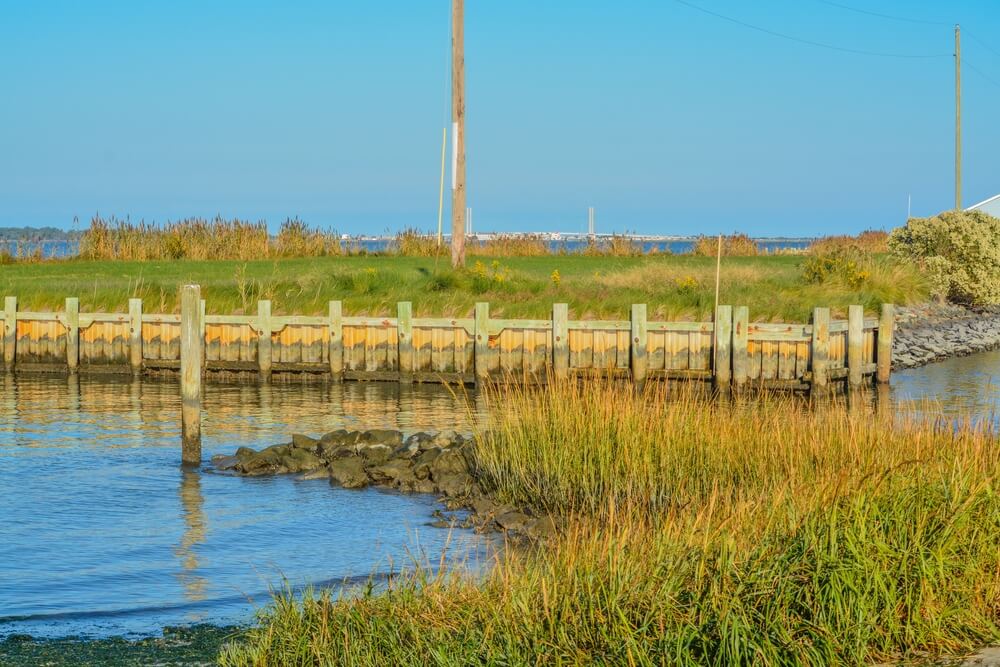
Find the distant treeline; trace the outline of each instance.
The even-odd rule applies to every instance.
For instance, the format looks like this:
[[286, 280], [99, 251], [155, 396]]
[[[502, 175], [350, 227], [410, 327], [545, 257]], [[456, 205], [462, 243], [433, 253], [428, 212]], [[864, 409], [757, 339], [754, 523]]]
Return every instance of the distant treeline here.
[[31, 242], [44, 241], [76, 241], [80, 239], [83, 233], [82, 231], [69, 231], [51, 227], [26, 227], [0, 227], [0, 241], [26, 241]]

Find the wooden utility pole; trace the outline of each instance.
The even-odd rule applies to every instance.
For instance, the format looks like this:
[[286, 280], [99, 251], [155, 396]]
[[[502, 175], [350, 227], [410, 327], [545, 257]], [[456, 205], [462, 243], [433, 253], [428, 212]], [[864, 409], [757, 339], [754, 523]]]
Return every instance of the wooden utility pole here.
[[203, 340], [200, 311], [200, 287], [196, 285], [183, 285], [181, 289], [181, 379], [182, 457], [182, 465], [197, 466], [201, 461], [201, 396]]
[[960, 26], [956, 23], [955, 30], [955, 71], [956, 99], [955, 104], [956, 111], [955, 164], [955, 210], [962, 210], [962, 178], [961, 174], [962, 160], [961, 111], [961, 59]]
[[452, 0], [452, 117], [453, 121], [452, 200], [452, 266], [456, 268], [465, 266], [465, 230], [466, 190], [465, 119], [464, 32], [464, 0]]

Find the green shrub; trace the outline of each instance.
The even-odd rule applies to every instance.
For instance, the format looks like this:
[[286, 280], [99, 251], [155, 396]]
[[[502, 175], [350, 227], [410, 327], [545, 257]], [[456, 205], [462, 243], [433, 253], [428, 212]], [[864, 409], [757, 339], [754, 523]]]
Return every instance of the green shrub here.
[[1000, 244], [996, 243], [1000, 235], [1000, 219], [977, 211], [949, 211], [930, 218], [910, 219], [906, 225], [893, 231], [889, 239], [889, 247], [892, 253], [905, 260], [916, 261], [930, 279], [936, 294], [957, 303], [972, 305], [1000, 304]]
[[810, 255], [803, 264], [803, 279], [809, 284], [826, 284], [832, 282], [839, 282], [852, 289], [860, 289], [871, 277], [871, 271], [869, 265], [869, 259], [861, 252], [854, 248], [844, 246], [827, 252]]

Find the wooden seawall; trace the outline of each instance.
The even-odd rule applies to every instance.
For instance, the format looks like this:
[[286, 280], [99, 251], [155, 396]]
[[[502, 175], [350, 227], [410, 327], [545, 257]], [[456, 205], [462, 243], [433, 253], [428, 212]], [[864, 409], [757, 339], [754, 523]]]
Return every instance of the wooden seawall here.
[[[662, 379], [713, 381], [721, 390], [748, 385], [822, 391], [836, 381], [856, 386], [875, 378], [886, 383], [889, 377], [893, 320], [892, 305], [884, 305], [879, 318], [865, 318], [861, 306], [851, 306], [848, 321], [831, 321], [828, 308], [816, 308], [810, 324], [753, 323], [746, 307], [719, 306], [715, 322], [667, 322], [646, 320], [646, 305], [634, 304], [627, 320], [573, 320], [565, 304], [554, 304], [551, 318], [535, 320], [491, 319], [488, 303], [477, 304], [472, 318], [414, 318], [409, 303], [399, 303], [393, 317], [360, 317], [344, 315], [339, 301], [330, 302], [327, 316], [275, 316], [268, 301], [260, 301], [256, 315], [207, 314], [203, 300], [199, 314], [205, 376], [210, 378], [219, 371], [252, 373], [265, 382], [274, 374], [305, 374], [335, 380], [376, 380], [406, 382], [475, 382], [490, 378], [518, 379], [529, 382], [593, 375], [617, 375], [639, 382]], [[131, 299], [127, 313], [80, 313], [77, 298], [67, 299], [63, 312], [19, 311], [14, 296], [3, 302], [1, 346], [4, 370], [95, 373], [139, 373], [179, 369], [181, 356], [181, 315], [144, 313], [141, 300]]]

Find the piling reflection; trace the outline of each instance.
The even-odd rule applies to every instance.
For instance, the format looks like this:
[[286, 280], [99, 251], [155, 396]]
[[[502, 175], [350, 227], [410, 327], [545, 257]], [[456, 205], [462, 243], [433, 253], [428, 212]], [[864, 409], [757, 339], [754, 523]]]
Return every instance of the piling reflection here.
[[[203, 507], [204, 501], [201, 489], [201, 474], [198, 470], [182, 469], [179, 491], [183, 519], [185, 527], [181, 539], [174, 552], [179, 561], [180, 568], [177, 572], [177, 578], [183, 588], [185, 597], [188, 602], [199, 602], [206, 599], [208, 580], [198, 572], [201, 565], [196, 547], [205, 542], [207, 529], [205, 513]], [[191, 615], [190, 621], [201, 620], [195, 615]]]

